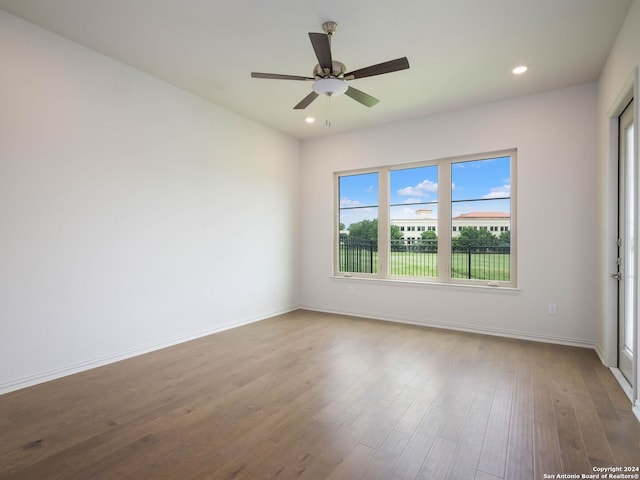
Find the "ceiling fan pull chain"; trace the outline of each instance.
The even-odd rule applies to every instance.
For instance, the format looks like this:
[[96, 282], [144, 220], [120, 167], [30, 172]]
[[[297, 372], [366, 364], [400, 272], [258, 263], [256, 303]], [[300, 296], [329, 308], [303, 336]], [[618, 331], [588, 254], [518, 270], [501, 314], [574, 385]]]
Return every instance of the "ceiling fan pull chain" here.
[[331, 95], [327, 93], [326, 97], [325, 110], [326, 114], [325, 125], [328, 128], [332, 127], [331, 126]]

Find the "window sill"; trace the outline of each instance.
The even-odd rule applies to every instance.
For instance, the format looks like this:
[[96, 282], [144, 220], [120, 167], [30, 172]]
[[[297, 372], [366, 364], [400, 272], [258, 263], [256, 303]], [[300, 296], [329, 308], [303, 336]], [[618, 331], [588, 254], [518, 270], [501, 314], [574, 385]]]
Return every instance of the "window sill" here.
[[332, 275], [330, 278], [335, 281], [352, 281], [383, 285], [393, 287], [439, 289], [447, 289], [459, 291], [468, 291], [478, 293], [486, 293], [508, 295], [519, 295], [522, 289], [515, 287], [481, 285], [475, 285], [452, 283], [445, 283], [433, 281], [404, 280], [392, 278], [370, 278], [358, 276]]

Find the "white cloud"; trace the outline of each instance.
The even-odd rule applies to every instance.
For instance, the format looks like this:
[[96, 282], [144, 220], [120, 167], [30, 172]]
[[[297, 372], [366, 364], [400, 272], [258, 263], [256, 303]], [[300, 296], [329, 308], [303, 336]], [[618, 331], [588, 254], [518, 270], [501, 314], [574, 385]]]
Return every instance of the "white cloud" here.
[[341, 212], [339, 221], [345, 225], [348, 229], [351, 224], [359, 222], [363, 220], [372, 220], [377, 218], [377, 208], [359, 208], [352, 210], [342, 210]]
[[485, 199], [502, 198], [506, 197], [510, 197], [510, 184], [506, 184], [499, 187], [495, 187], [491, 189], [490, 193], [486, 194], [481, 198]]
[[459, 206], [458, 207], [456, 203], [452, 208], [452, 217], [454, 218], [461, 215], [469, 213], [473, 210], [468, 206]]
[[404, 207], [401, 211], [401, 215], [399, 218], [405, 219], [410, 218], [415, 218], [416, 214], [414, 208], [410, 208]]
[[438, 188], [437, 184], [429, 180], [425, 180], [415, 186], [409, 186], [398, 190], [398, 194], [402, 196], [406, 196], [417, 197], [421, 199], [428, 197], [430, 193], [436, 193]]
[[346, 197], [342, 197], [340, 200], [340, 208], [353, 208], [357, 207], [362, 206], [361, 202], [357, 200], [352, 200]]
[[403, 203], [410, 204], [420, 203], [424, 199], [408, 197], [410, 198], [406, 198]]

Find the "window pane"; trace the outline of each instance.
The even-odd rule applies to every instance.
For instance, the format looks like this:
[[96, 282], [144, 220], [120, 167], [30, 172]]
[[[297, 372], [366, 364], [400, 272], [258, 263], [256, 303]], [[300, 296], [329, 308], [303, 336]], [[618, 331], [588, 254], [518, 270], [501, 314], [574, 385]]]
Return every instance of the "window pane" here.
[[438, 206], [437, 200], [438, 192], [438, 167], [433, 165], [420, 167], [396, 170], [390, 171], [390, 217], [391, 231], [390, 254], [390, 274], [400, 276], [423, 277], [437, 277], [437, 228]]
[[452, 163], [451, 169], [452, 181], [452, 242], [451, 277], [478, 280], [501, 281], [510, 281], [510, 260], [511, 246], [510, 233], [511, 227], [510, 156], [490, 159]]
[[[625, 130], [624, 139], [624, 151], [626, 154], [625, 164], [627, 171], [624, 176], [627, 180], [626, 189], [626, 194], [628, 199], [626, 203], [626, 218], [625, 222], [628, 227], [625, 232], [625, 238], [623, 244], [627, 246], [625, 263], [629, 266], [634, 266], [634, 254], [636, 241], [635, 222], [635, 207], [634, 203], [635, 193], [634, 189], [635, 165], [633, 151], [634, 125], [632, 124]], [[626, 316], [624, 328], [624, 339], [623, 344], [626, 351], [633, 355], [634, 321], [633, 315], [635, 305], [634, 301], [635, 284], [634, 267], [626, 268], [626, 274], [624, 278], [625, 297], [625, 316]]]
[[339, 198], [340, 203], [339, 212], [339, 271], [355, 273], [378, 273], [377, 239], [378, 219], [378, 174], [373, 172], [365, 174], [342, 176], [338, 178]]

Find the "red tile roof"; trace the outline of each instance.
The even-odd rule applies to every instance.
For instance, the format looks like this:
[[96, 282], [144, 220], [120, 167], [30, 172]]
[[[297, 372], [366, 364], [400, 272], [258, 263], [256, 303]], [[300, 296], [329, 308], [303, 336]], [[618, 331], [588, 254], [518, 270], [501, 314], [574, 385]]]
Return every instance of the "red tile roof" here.
[[510, 214], [503, 212], [472, 212], [463, 214], [453, 218], [455, 219], [484, 218], [510, 218]]

